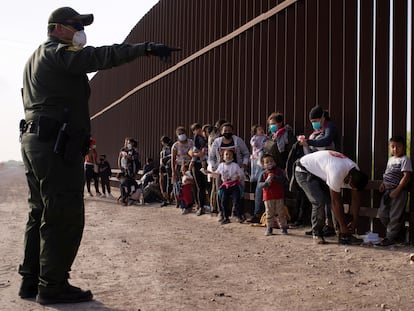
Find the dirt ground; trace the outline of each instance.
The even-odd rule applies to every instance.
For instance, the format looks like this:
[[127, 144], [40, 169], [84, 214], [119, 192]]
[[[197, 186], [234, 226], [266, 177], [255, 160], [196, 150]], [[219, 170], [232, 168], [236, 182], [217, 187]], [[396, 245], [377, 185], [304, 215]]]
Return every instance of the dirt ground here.
[[0, 294], [0, 311], [39, 310], [98, 310], [102, 311], [199, 310], [414, 310], [413, 288], [414, 264], [410, 264], [409, 255], [414, 252], [414, 248], [400, 245], [386, 248], [363, 246], [339, 246], [332, 237], [327, 245], [313, 245], [311, 238], [303, 234], [307, 228], [291, 229], [288, 236], [277, 235], [266, 237], [262, 228], [234, 222], [223, 226], [218, 223], [216, 218], [208, 214], [198, 217], [194, 214], [180, 215], [179, 210], [171, 206], [163, 208], [153, 205], [120, 207], [111, 199], [86, 198], [86, 225], [81, 246], [72, 270], [71, 281], [74, 285], [91, 289], [94, 295], [94, 301], [88, 303], [42, 307], [33, 300], [21, 300], [17, 294], [20, 282], [17, 267], [22, 257], [23, 233], [27, 215], [26, 185], [22, 166], [10, 167], [0, 164]]

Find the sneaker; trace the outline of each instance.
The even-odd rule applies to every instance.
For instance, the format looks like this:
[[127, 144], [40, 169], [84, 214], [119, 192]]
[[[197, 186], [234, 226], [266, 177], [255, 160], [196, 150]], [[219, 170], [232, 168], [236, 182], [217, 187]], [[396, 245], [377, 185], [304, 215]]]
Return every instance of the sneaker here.
[[34, 278], [29, 278], [25, 277], [27, 278], [23, 278], [18, 294], [22, 299], [26, 299], [35, 298], [38, 292], [38, 280]]
[[282, 228], [281, 231], [282, 236], [283, 235], [287, 235], [288, 233], [288, 229], [286, 228]]
[[88, 192], [89, 196], [92, 197], [93, 197], [93, 194], [90, 192]]
[[313, 235], [313, 244], [321, 245], [326, 244], [326, 241], [325, 241], [323, 236], [321, 236]]
[[309, 236], [313, 235], [313, 230], [308, 230], [310, 231], [305, 231], [305, 235], [311, 235]]
[[260, 217], [257, 216], [259, 215], [254, 214], [256, 215], [254, 215], [250, 218], [246, 220], [248, 223], [260, 223]]
[[124, 206], [127, 206], [127, 202], [121, 197], [119, 198], [118, 199], [118, 203]]
[[338, 237], [338, 243], [344, 245], [359, 245], [363, 243], [363, 239], [356, 238], [356, 237], [351, 234], [348, 234], [340, 233]]
[[184, 215], [189, 213], [188, 209], [184, 208], [182, 208], [182, 210], [181, 214]]
[[336, 232], [334, 228], [331, 226], [324, 226], [323, 231], [323, 235], [326, 237], [336, 236]]
[[395, 244], [395, 241], [393, 239], [385, 238], [379, 243], [375, 245], [382, 246], [390, 246]]
[[269, 236], [273, 235], [273, 228], [269, 227], [267, 227], [265, 232], [265, 236]]
[[243, 215], [239, 217], [237, 217], [237, 219], [239, 223], [244, 223], [246, 220], [245, 216]]
[[39, 304], [44, 305], [64, 303], [73, 303], [86, 302], [92, 300], [93, 296], [90, 290], [85, 291], [77, 287], [67, 284], [59, 293], [48, 294], [47, 291], [43, 290], [44, 292], [39, 288], [39, 292], [37, 295], [36, 300]]
[[160, 207], [164, 207], [168, 205], [168, 202], [164, 201], [160, 206]]
[[202, 207], [198, 209], [196, 213], [197, 216], [201, 216], [201, 215], [205, 214], [204, 208]]
[[303, 226], [301, 225], [303, 225], [302, 222], [303, 221], [297, 220], [291, 225], [296, 228]]
[[106, 196], [106, 198], [113, 198], [113, 195], [111, 193], [107, 193]]
[[229, 224], [230, 223], [230, 219], [229, 218], [225, 218], [221, 220], [221, 224], [224, 225], [225, 224]]
[[102, 194], [99, 192], [97, 192], [96, 195], [98, 197], [102, 197]]
[[215, 217], [217, 217], [219, 213], [219, 212], [215, 210], [210, 212], [210, 216]]

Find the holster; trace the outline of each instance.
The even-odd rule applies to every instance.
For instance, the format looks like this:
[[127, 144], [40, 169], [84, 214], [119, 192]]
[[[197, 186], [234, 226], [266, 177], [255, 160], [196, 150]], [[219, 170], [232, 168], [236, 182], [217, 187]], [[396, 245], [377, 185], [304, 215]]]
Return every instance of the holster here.
[[57, 136], [58, 131], [61, 124], [58, 120], [44, 116], [39, 116], [36, 122], [37, 124], [37, 135], [40, 141], [49, 141]]
[[54, 152], [62, 156], [66, 162], [76, 162], [82, 155], [82, 157], [86, 155], [89, 145], [90, 141], [90, 135], [85, 133], [81, 130], [73, 130], [68, 123], [64, 123], [59, 130], [55, 144], [54, 148]]

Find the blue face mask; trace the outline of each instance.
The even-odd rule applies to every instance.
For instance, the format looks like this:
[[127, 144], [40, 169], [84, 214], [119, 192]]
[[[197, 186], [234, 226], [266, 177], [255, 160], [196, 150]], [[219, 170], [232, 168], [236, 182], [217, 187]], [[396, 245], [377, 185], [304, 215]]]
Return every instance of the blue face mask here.
[[312, 126], [314, 130], [319, 130], [321, 127], [321, 122], [312, 122]]
[[269, 126], [269, 130], [272, 134], [276, 132], [278, 128], [276, 124], [272, 124], [270, 125]]
[[186, 134], [181, 134], [179, 135], [178, 136], [178, 140], [181, 141], [185, 141], [187, 138]]
[[234, 161], [232, 160], [234, 159], [227, 159], [227, 158], [223, 160], [227, 163]]

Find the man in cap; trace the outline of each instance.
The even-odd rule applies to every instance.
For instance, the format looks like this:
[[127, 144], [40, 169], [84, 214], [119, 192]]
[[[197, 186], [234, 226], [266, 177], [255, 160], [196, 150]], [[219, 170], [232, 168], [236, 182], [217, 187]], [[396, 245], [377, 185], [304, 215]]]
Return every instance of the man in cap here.
[[86, 43], [85, 27], [93, 22], [93, 14], [80, 14], [70, 7], [62, 7], [51, 13], [48, 22], [48, 39], [32, 55], [25, 66], [22, 93], [26, 120], [21, 123], [22, 154], [29, 188], [29, 215], [25, 233], [24, 257], [18, 271], [23, 277], [19, 293], [20, 298], [36, 298], [40, 304], [73, 303], [92, 300], [92, 293], [70, 285], [68, 281], [70, 271], [81, 241], [84, 225], [84, 210], [83, 193], [84, 181], [83, 156], [88, 146], [91, 129], [88, 106], [88, 99], [90, 94], [87, 73], [109, 68], [129, 62], [140, 56], [151, 55], [159, 56], [163, 60], [169, 60], [173, 51], [178, 50], [159, 43], [125, 44], [97, 47], [84, 47]]

